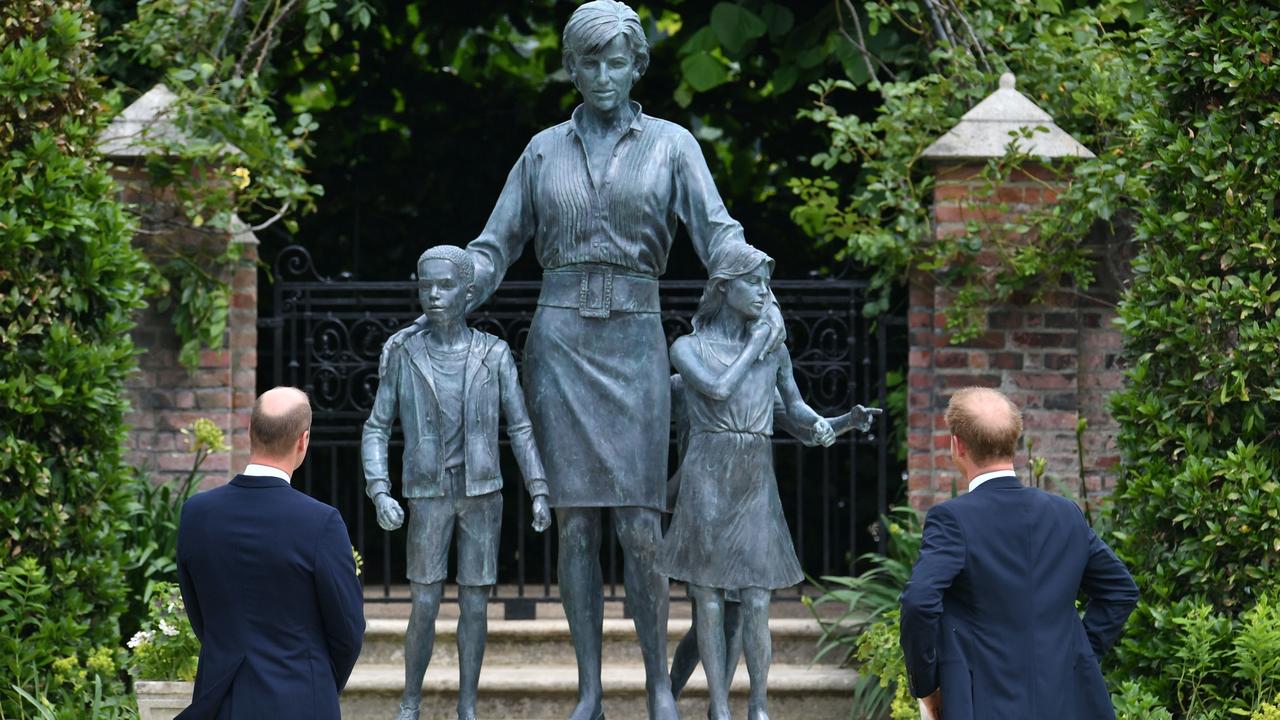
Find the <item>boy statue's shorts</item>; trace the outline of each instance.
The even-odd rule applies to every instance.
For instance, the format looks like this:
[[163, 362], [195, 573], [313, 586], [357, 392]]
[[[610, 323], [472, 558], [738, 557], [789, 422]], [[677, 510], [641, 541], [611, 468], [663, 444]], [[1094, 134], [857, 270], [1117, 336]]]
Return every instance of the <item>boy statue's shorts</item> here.
[[503, 504], [501, 492], [497, 491], [474, 497], [467, 497], [465, 491], [465, 468], [460, 465], [446, 469], [443, 485], [446, 493], [442, 498], [408, 498], [409, 512], [407, 550], [407, 577], [412, 583], [429, 584], [443, 581], [447, 576], [449, 546], [456, 533], [457, 557], [457, 584], [465, 586], [483, 586], [496, 584], [496, 566]]

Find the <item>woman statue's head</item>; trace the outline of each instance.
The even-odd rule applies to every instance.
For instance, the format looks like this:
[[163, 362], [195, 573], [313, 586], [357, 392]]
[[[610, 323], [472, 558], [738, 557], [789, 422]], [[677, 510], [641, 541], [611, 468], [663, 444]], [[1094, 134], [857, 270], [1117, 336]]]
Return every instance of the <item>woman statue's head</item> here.
[[708, 262], [710, 276], [691, 324], [695, 332], [709, 325], [726, 308], [737, 314], [752, 319], [761, 317], [767, 308], [770, 294], [769, 282], [774, 266], [774, 260], [762, 251], [744, 244], [721, 244], [711, 255]]
[[648, 43], [638, 16], [629, 6], [615, 0], [592, 0], [576, 9], [565, 26], [562, 43], [564, 67], [587, 105], [598, 111], [608, 113], [625, 106], [630, 100], [630, 89], [647, 68], [649, 57]]

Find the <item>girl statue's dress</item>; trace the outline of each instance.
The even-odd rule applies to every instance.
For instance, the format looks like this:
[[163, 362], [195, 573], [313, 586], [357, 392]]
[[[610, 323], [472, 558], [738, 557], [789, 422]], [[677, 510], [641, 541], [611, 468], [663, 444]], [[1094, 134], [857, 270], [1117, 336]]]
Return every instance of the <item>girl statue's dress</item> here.
[[[689, 389], [685, 392], [690, 426], [689, 444], [680, 468], [681, 484], [672, 519], [655, 564], [659, 572], [675, 579], [712, 588], [731, 589], [750, 587], [773, 589], [791, 587], [804, 579], [782, 508], [773, 468], [772, 445], [775, 388], [783, 367], [790, 371], [785, 346], [754, 363], [735, 390], [723, 401]], [[695, 350], [710, 371], [724, 373], [741, 348], [719, 348], [694, 332]]]

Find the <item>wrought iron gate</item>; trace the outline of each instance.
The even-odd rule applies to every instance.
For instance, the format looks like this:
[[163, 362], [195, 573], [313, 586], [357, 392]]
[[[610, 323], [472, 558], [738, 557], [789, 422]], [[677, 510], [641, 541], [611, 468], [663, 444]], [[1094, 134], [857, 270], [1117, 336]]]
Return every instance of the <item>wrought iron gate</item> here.
[[[315, 408], [309, 457], [299, 472], [301, 490], [339, 509], [363, 558], [368, 601], [407, 601], [407, 596], [391, 590], [404, 582], [404, 529], [388, 534], [377, 526], [372, 504], [365, 496], [359, 455], [361, 430], [376, 394], [378, 357], [385, 338], [420, 315], [415, 281], [365, 282], [344, 275], [332, 278], [318, 274], [308, 250], [290, 245], [275, 262], [271, 311], [260, 319], [260, 386], [292, 385], [309, 391]], [[782, 433], [774, 438], [776, 470], [784, 507], [803, 569], [812, 577], [849, 573], [853, 559], [885, 542], [869, 531], [899, 485], [899, 465], [890, 446], [889, 413], [884, 413], [872, 434], [846, 435], [830, 448], [806, 448]], [[775, 278], [771, 286], [784, 311], [797, 382], [806, 400], [824, 416], [840, 414], [856, 403], [886, 407], [889, 370], [903, 366], [898, 338], [906, 324], [900, 316], [862, 317], [866, 283], [848, 279], [790, 280]], [[508, 482], [500, 548], [498, 600], [506, 601], [509, 616], [529, 615], [535, 602], [556, 600], [554, 571], [555, 527], [542, 536], [531, 530], [527, 498], [521, 482]], [[473, 326], [506, 339], [519, 359], [536, 305], [538, 282], [507, 282], [468, 320]], [[669, 340], [687, 332], [704, 283], [696, 281], [662, 281], [663, 323]], [[602, 551], [607, 597], [618, 597], [622, 578], [620, 554], [612, 537]], [[393, 435], [390, 457], [393, 494], [398, 495], [399, 434]], [[503, 437], [503, 473], [508, 479], [520, 477]]]

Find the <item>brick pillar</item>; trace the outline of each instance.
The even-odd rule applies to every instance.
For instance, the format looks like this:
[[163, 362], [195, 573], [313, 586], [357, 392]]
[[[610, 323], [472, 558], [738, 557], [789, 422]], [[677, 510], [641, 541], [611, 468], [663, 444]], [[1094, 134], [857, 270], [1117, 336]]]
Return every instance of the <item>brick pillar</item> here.
[[[1111, 486], [1111, 470], [1118, 460], [1114, 440], [1116, 425], [1107, 410], [1107, 399], [1123, 382], [1115, 363], [1122, 336], [1113, 323], [1114, 309], [1105, 299], [1114, 289], [1091, 290], [1089, 299], [1067, 287], [1049, 291], [1039, 305], [1020, 297], [987, 310], [985, 332], [966, 342], [951, 345], [943, 314], [951, 298], [926, 273], [917, 273], [910, 281], [908, 402], [909, 416], [909, 500], [914, 507], [924, 509], [966, 489], [964, 481], [953, 469], [949, 455], [949, 437], [943, 415], [950, 396], [957, 388], [974, 385], [999, 388], [1023, 409], [1025, 434], [1034, 443], [1030, 454], [1047, 459], [1047, 477], [1059, 480], [1073, 495], [1079, 492], [1079, 469], [1075, 429], [1080, 416], [1089, 422], [1084, 436], [1086, 485], [1092, 499]], [[965, 223], [981, 215], [998, 225], [1040, 206], [1055, 202], [1054, 175], [1041, 166], [1031, 166], [1016, 174], [992, 196], [984, 196], [985, 183], [979, 176], [982, 164], [962, 163], [938, 166], [934, 197], [935, 233], [939, 239], [965, 233]], [[1024, 482], [1031, 482], [1025, 446], [1021, 444], [1015, 464]], [[1007, 203], [1007, 216], [991, 209], [992, 203]]]
[[[178, 363], [180, 345], [168, 313], [160, 313], [152, 306], [141, 311], [133, 337], [139, 353], [138, 370], [125, 384], [133, 408], [126, 418], [131, 427], [126, 446], [127, 460], [159, 481], [187, 475], [194, 459], [187, 437], [180, 433], [197, 419], [208, 418], [223, 430], [229, 450], [208, 456], [201, 470], [204, 487], [225, 483], [248, 459], [248, 422], [256, 390], [257, 240], [245, 224], [233, 216], [229, 232], [190, 226], [173, 191], [155, 187], [145, 168], [147, 158], [163, 154], [168, 143], [186, 137], [171, 119], [177, 96], [160, 83], [123, 110], [98, 137], [98, 147], [104, 157], [115, 162], [113, 173], [122, 200], [133, 207], [141, 219], [136, 245], [155, 262], [164, 263], [177, 251], [203, 250], [213, 257], [222, 254], [231, 243], [242, 247], [240, 264], [220, 278], [231, 286], [227, 329], [222, 350], [202, 352], [196, 370], [189, 371]], [[234, 146], [225, 147], [229, 156], [239, 152]]]
[[174, 220], [181, 217], [169, 198], [155, 193], [140, 163], [120, 164], [113, 171], [124, 200], [140, 209], [144, 222], [135, 242], [149, 257], [160, 260], [170, 247], [203, 248], [220, 253], [228, 243], [240, 243], [242, 252], [239, 264], [222, 278], [231, 285], [228, 325], [222, 350], [201, 352], [198, 368], [191, 372], [177, 362], [180, 345], [169, 312], [158, 312], [154, 302], [139, 313], [133, 337], [139, 352], [138, 371], [125, 382], [132, 408], [126, 419], [131, 427], [126, 444], [126, 460], [158, 481], [183, 477], [190, 471], [194, 458], [188, 439], [181, 431], [200, 418], [208, 418], [224, 431], [230, 451], [209, 455], [201, 469], [203, 488], [225, 483], [246, 463], [248, 455], [248, 422], [255, 396], [257, 357], [257, 239], [241, 224], [235, 232], [211, 232], [182, 226]]

